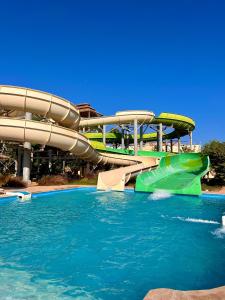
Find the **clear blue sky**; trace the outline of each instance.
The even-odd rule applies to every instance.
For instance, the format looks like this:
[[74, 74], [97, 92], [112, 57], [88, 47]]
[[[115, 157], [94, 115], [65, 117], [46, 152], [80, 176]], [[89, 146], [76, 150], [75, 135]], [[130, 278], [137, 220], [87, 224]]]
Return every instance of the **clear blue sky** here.
[[161, 112], [170, 112], [184, 114], [196, 120], [197, 126], [194, 136], [194, 142], [205, 142], [214, 138], [225, 141], [225, 0], [149, 0], [143, 1], [107, 0], [39, 1], [1, 1], [0, 34], [0, 83], [25, 86], [54, 93], [69, 99], [75, 103], [88, 102], [105, 114], [112, 114], [119, 110], [130, 109], [144, 109], [153, 110], [157, 115]]

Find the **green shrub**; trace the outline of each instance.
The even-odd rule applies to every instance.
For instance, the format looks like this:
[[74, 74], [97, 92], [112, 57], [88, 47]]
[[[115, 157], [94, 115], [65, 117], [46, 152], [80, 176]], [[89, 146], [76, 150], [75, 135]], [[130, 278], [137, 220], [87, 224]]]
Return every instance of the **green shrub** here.
[[46, 175], [48, 176], [44, 176], [39, 180], [38, 181], [38, 185], [42, 185], [43, 187], [43, 185], [47, 186], [56, 185], [64, 185], [69, 183], [68, 180], [68, 178], [64, 176], [60, 175]]
[[1, 175], [0, 178], [0, 186], [4, 186], [8, 181], [11, 176], [9, 175]]
[[225, 183], [225, 142], [213, 141], [209, 142], [211, 143], [206, 144], [203, 148], [202, 152], [204, 155], [208, 155], [210, 159], [211, 165], [212, 170], [215, 172], [215, 177], [209, 181], [214, 184], [217, 185], [224, 185]]
[[79, 185], [97, 185], [97, 177], [93, 178], [89, 178], [85, 177], [85, 178], [75, 180], [71, 180], [70, 183], [70, 184]]
[[27, 187], [27, 183], [23, 181], [24, 180], [20, 177], [9, 176], [5, 176], [3, 180], [2, 187], [6, 187], [21, 188], [25, 188]]

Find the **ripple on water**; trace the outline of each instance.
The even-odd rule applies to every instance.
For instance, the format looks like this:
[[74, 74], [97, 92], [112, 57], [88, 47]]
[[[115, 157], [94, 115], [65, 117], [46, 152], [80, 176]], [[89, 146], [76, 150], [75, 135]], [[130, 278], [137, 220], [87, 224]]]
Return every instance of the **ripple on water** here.
[[225, 284], [224, 272], [225, 266], [225, 233], [220, 226], [221, 216], [225, 210], [225, 202], [207, 201], [200, 198], [179, 196], [164, 197], [165, 201], [150, 201], [153, 197], [143, 193], [135, 193], [95, 192], [83, 189], [65, 193], [36, 197], [33, 201], [22, 205], [16, 201], [0, 205], [0, 238], [1, 242], [0, 253], [2, 260], [0, 264], [0, 299], [38, 300], [47, 299], [91, 299], [113, 300], [117, 299], [130, 300], [142, 299], [149, 289], [160, 287], [168, 287], [178, 289], [205, 289]]

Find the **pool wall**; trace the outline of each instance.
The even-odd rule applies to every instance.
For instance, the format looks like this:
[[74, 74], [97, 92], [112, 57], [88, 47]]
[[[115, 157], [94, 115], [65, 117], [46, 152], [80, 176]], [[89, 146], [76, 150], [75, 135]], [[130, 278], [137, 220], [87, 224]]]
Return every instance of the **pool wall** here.
[[[46, 192], [37, 192], [33, 194], [32, 195], [33, 200], [35, 198], [44, 197], [50, 195], [65, 193], [67, 193], [79, 190], [96, 190], [96, 187], [78, 187], [69, 189], [54, 190]], [[204, 198], [212, 198], [225, 201], [225, 194], [214, 194], [204, 193], [197, 197]], [[14, 201], [18, 198], [15, 196], [8, 196], [4, 197], [0, 197], [0, 203], [11, 202], [9, 201]], [[132, 189], [125, 189], [124, 192], [129, 193], [138, 193], [140, 192], [136, 192]], [[191, 196], [189, 195], [184, 195], [187, 196]], [[150, 192], [149, 194], [151, 194]], [[178, 196], [177, 194], [176, 196]]]

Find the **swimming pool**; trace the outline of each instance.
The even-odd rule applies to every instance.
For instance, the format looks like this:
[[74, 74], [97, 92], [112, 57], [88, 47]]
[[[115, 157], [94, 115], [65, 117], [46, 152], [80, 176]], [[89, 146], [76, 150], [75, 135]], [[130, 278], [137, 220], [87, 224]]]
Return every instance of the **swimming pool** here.
[[1, 242], [0, 253], [0, 299], [48, 299], [142, 299], [149, 289], [163, 287], [179, 289], [204, 289], [225, 285], [225, 232], [221, 230], [221, 218], [225, 211], [225, 198], [207, 197], [174, 196], [169, 198], [160, 199], [156, 196], [143, 193], [125, 192], [100, 192], [92, 188], [83, 188], [64, 192], [44, 193], [36, 196], [29, 202], [24, 202], [5, 200], [0, 200], [0, 238]]

